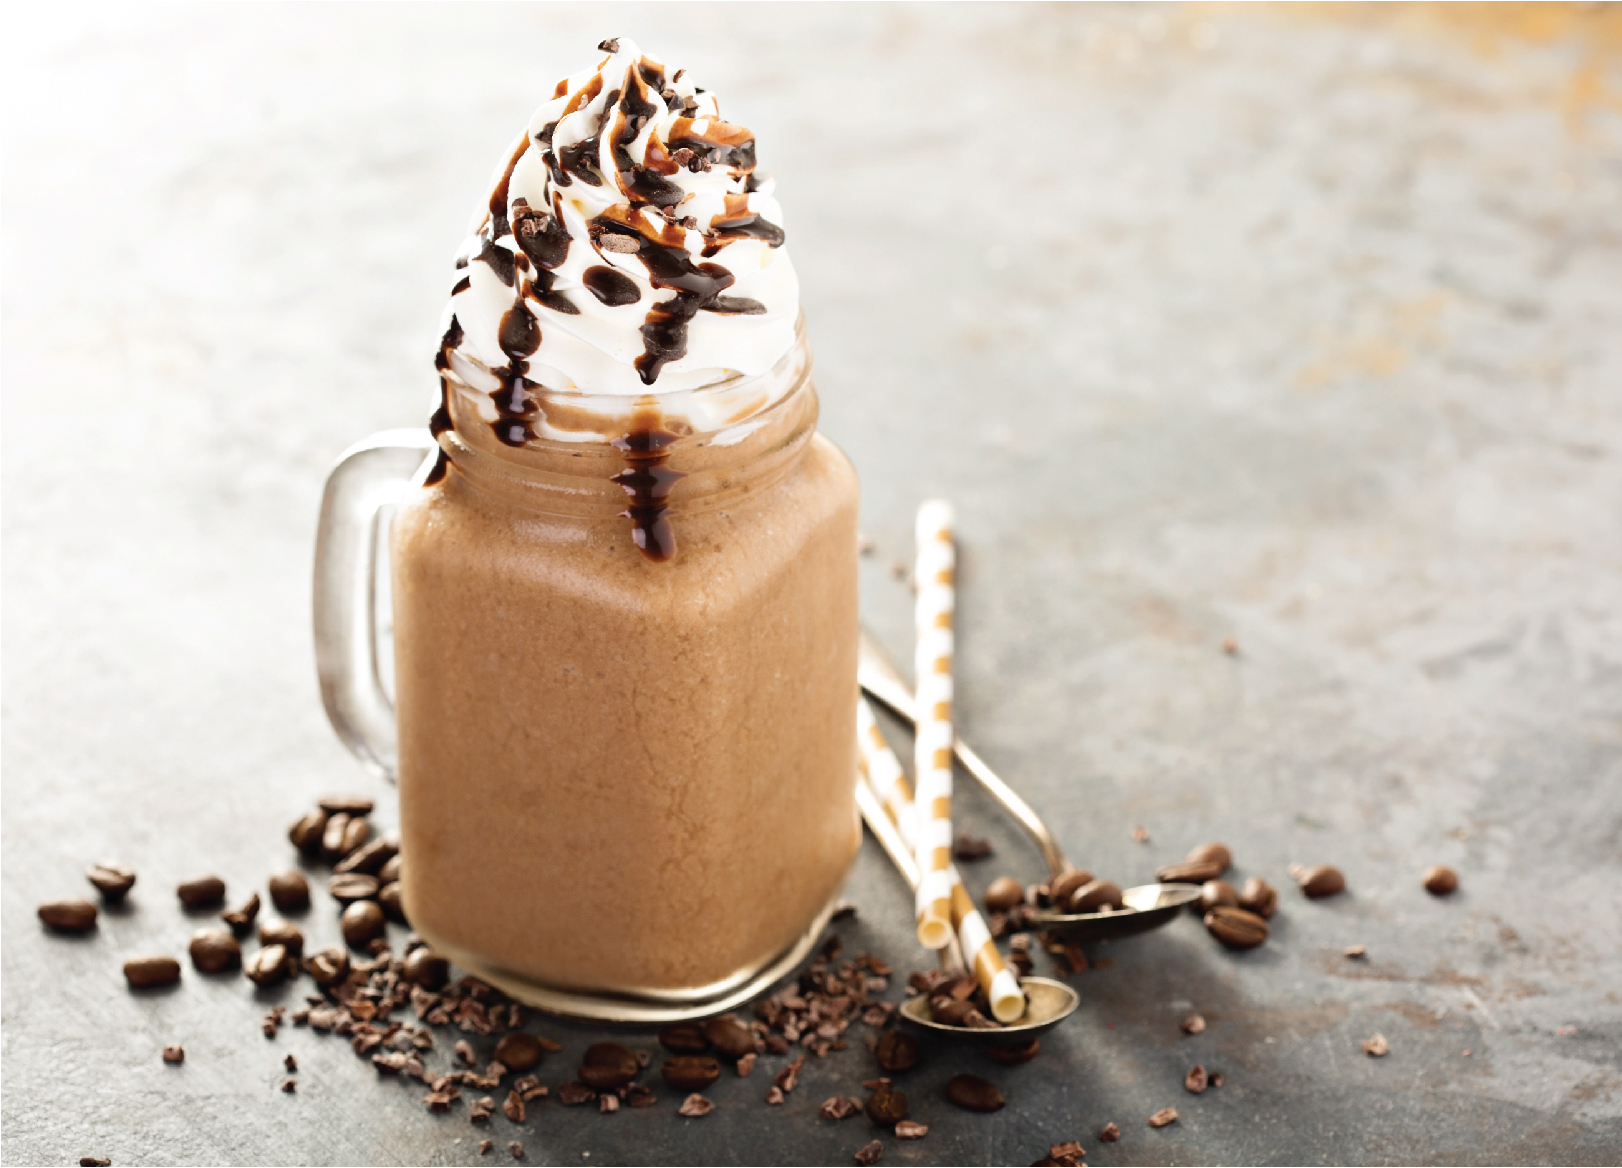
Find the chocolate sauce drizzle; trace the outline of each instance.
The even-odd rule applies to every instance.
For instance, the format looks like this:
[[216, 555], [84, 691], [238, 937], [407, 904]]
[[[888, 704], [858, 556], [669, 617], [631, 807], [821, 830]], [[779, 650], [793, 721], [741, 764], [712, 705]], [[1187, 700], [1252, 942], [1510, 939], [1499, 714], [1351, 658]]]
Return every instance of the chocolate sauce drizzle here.
[[[624, 245], [610, 249], [641, 260], [653, 288], [674, 290], [674, 297], [651, 304], [640, 328], [644, 350], [633, 363], [643, 384], [653, 386], [664, 366], [687, 355], [689, 326], [701, 310], [720, 315], [755, 315], [767, 310], [757, 299], [722, 295], [736, 280], [720, 263], [698, 262], [685, 249], [686, 229], [702, 232], [702, 262], [736, 240], [756, 239], [775, 249], [784, 243], [783, 229], [748, 210], [747, 193], [759, 190], [754, 139], [748, 130], [709, 117], [702, 135], [695, 134], [697, 103], [676, 93], [660, 65], [643, 56], [627, 74], [624, 86], [604, 95], [602, 123], [589, 139], [554, 148], [555, 120], [516, 148], [491, 194], [479, 252], [474, 257], [519, 295], [499, 323], [498, 340], [509, 367], [488, 370], [501, 384], [490, 396], [499, 416], [491, 430], [502, 444], [520, 448], [532, 440], [542, 412], [539, 385], [527, 379], [529, 360], [541, 347], [542, 331], [528, 300], [564, 315], [579, 315], [580, 307], [555, 286], [557, 269], [567, 260], [572, 240], [553, 189], [550, 208], [531, 207], [523, 198], [508, 203], [512, 176], [526, 150], [536, 149], [554, 189], [579, 182], [599, 188], [612, 179], [630, 206], [612, 208], [588, 224], [594, 244], [605, 234], [620, 236]], [[675, 554], [676, 542], [668, 514], [668, 495], [682, 474], [665, 465], [676, 434], [665, 428], [659, 407], [649, 404], [636, 407], [628, 432], [611, 443], [623, 455], [627, 468], [611, 478], [628, 493], [633, 542], [651, 561], [666, 562]], [[722, 165], [744, 180], [743, 194], [728, 194], [726, 212], [702, 227], [674, 212], [686, 195], [670, 177], [684, 169], [708, 170]], [[595, 264], [582, 272], [582, 284], [601, 303], [616, 308], [641, 301], [639, 284], [609, 264]], [[429, 424], [435, 437], [451, 429], [449, 355], [464, 343], [463, 329], [454, 315], [435, 360], [441, 376], [441, 401]], [[629, 152], [649, 120], [679, 110], [670, 142], [651, 136], [639, 164]], [[570, 99], [559, 121], [594, 101], [605, 86], [601, 71]], [[433, 484], [445, 476], [448, 462], [442, 450], [426, 481]], [[465, 274], [453, 288], [453, 296], [472, 286]], [[518, 255], [497, 243], [511, 233]], [[638, 207], [657, 209], [651, 225]], [[567, 94], [567, 81], [560, 83], [553, 97]]]
[[633, 413], [630, 431], [611, 442], [622, 453], [628, 468], [611, 477], [630, 495], [631, 503], [621, 515], [631, 519], [633, 543], [653, 562], [668, 562], [676, 552], [675, 534], [668, 517], [668, 497], [673, 485], [684, 476], [666, 465], [668, 457], [667, 449], [679, 436], [663, 428], [663, 418], [658, 406], [638, 406]]

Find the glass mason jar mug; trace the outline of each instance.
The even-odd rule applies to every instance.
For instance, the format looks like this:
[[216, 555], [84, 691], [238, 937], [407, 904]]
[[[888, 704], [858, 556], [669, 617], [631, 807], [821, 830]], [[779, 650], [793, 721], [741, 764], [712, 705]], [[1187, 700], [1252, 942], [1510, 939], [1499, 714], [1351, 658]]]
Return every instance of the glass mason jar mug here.
[[[436, 432], [390, 431], [356, 445], [339, 461], [326, 486], [316, 557], [315, 632], [323, 698], [336, 731], [353, 752], [399, 782], [404, 906], [413, 928], [455, 962], [524, 1002], [571, 1015], [648, 1023], [705, 1015], [745, 1001], [798, 963], [822, 931], [861, 839], [853, 792], [855, 769], [857, 482], [847, 459], [816, 430], [817, 404], [804, 337], [770, 372], [699, 389], [629, 398], [527, 389], [490, 395], [448, 385]], [[386, 538], [393, 617], [394, 699], [376, 637], [379, 545]]]

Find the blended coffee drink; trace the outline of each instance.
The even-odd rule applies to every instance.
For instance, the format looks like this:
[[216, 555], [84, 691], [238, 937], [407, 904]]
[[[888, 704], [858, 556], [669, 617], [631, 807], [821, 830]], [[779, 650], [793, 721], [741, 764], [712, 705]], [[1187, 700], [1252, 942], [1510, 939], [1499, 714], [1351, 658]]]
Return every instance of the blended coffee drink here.
[[431, 422], [439, 456], [397, 511], [391, 533], [404, 903], [411, 925], [450, 957], [505, 986], [691, 1004], [740, 984], [794, 945], [836, 897], [861, 838], [854, 802], [857, 621], [857, 483], [847, 459], [816, 431], [817, 405], [774, 184], [756, 172], [754, 134], [721, 118], [715, 97], [626, 41], [604, 42], [601, 65], [560, 82], [501, 163], [474, 232], [459, 251], [438, 361], [443, 399]]

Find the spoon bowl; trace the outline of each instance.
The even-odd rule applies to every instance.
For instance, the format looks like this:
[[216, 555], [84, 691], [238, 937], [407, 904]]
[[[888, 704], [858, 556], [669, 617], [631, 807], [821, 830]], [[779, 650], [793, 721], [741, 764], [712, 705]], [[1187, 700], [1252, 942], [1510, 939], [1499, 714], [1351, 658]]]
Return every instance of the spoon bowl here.
[[1110, 940], [1138, 935], [1163, 926], [1174, 918], [1179, 910], [1198, 900], [1201, 894], [1200, 885], [1180, 884], [1150, 884], [1126, 889], [1121, 896], [1125, 909], [1112, 912], [1076, 914], [1067, 914], [1045, 909], [1033, 915], [1032, 928], [1051, 932], [1068, 940]]
[[1027, 1011], [1016, 1021], [1004, 1026], [983, 1029], [954, 1026], [937, 1022], [929, 1017], [929, 999], [922, 993], [901, 1003], [898, 1016], [902, 1023], [921, 1032], [976, 1045], [1014, 1045], [1038, 1036], [1052, 1029], [1071, 1015], [1079, 1005], [1079, 995], [1067, 984], [1048, 978], [1032, 976], [1019, 979], [1027, 1000]]

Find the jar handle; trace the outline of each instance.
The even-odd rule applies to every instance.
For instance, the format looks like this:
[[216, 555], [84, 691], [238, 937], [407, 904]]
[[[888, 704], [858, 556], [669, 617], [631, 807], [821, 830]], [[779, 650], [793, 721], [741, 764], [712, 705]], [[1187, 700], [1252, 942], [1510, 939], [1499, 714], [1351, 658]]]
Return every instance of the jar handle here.
[[394, 707], [379, 658], [378, 630], [380, 601], [387, 605], [388, 572], [379, 573], [379, 548], [386, 545], [385, 509], [400, 499], [411, 486], [421, 483], [438, 453], [437, 443], [425, 428], [381, 431], [351, 446], [341, 456], [326, 480], [320, 511], [314, 561], [313, 616], [315, 654], [322, 699], [328, 718], [343, 743], [367, 766], [392, 781], [397, 768], [397, 736]]

